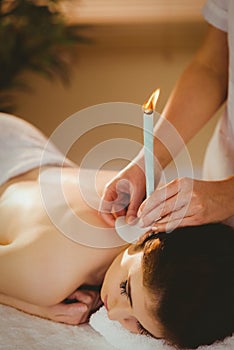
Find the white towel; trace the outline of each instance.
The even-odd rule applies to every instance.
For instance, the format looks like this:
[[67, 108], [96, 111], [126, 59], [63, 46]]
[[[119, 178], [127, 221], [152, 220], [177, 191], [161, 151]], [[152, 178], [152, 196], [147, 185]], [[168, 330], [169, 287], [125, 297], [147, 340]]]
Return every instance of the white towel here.
[[11, 178], [15, 177], [35, 168], [46, 165], [75, 167], [75, 164], [66, 158], [53, 143], [48, 141], [45, 135], [35, 127], [24, 120], [8, 114], [0, 113], [0, 185], [4, 183]]
[[[96, 313], [91, 316], [90, 321], [90, 325], [98, 332], [111, 344], [118, 349], [121, 350], [174, 350], [176, 349], [165, 344], [163, 340], [159, 340], [148, 337], [144, 335], [136, 334], [131, 333], [121, 326], [120, 322], [109, 320], [106, 310], [103, 306]], [[234, 350], [234, 336], [226, 338], [223, 342], [219, 342], [215, 344], [208, 346], [201, 346], [197, 349], [202, 350]]]
[[78, 326], [74, 326], [58, 323], [27, 314], [10, 307], [4, 305], [0, 305], [0, 350], [114, 350], [115, 348], [108, 343], [105, 339], [88, 324], [83, 324]]

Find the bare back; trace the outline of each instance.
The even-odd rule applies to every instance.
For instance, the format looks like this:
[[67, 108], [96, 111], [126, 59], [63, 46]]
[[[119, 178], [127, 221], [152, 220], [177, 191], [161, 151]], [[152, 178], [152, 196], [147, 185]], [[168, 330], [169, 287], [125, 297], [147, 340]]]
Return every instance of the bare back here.
[[[125, 247], [113, 229], [108, 228], [98, 215], [96, 210], [89, 205], [84, 199], [77, 181], [77, 169], [71, 168], [63, 168], [60, 183], [67, 204], [59, 205], [56, 197], [50, 196], [53, 186], [52, 182], [48, 184], [47, 193], [50, 200], [49, 206], [56, 212], [72, 213], [79, 218], [76, 229], [78, 233], [85, 228], [85, 234], [95, 234], [95, 228], [103, 228], [109, 237], [113, 236], [114, 244], [109, 248], [99, 248], [106, 245], [100, 243], [99, 247], [91, 246], [80, 243], [78, 239], [70, 239], [69, 235], [64, 233], [51, 216], [42, 194], [41, 185], [38, 179], [39, 170], [36, 169], [10, 180], [0, 187], [0, 266], [0, 273], [1, 277], [0, 292], [33, 304], [42, 305], [51, 305], [59, 302], [81, 285], [100, 285], [107, 269], [113, 260]], [[101, 172], [99, 178], [97, 191], [99, 191], [108, 179], [112, 177], [113, 173]], [[84, 184], [82, 190], [85, 194], [90, 188]], [[66, 215], [60, 216], [60, 223], [66, 221]], [[48, 169], [50, 174], [50, 168], [45, 168], [45, 179]], [[57, 190], [53, 194], [57, 196]]]

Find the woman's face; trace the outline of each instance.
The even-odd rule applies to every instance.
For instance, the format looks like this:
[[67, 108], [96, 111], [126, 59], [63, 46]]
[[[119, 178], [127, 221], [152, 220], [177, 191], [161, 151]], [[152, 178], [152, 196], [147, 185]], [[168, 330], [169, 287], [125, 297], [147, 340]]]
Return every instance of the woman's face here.
[[149, 334], [157, 338], [162, 338], [162, 333], [160, 330], [160, 324], [153, 317], [150, 313], [150, 307], [153, 303], [157, 303], [154, 298], [151, 297], [149, 293], [143, 285], [143, 279], [142, 262], [143, 252], [141, 251], [135, 252], [132, 245], [116, 257], [105, 276], [101, 292], [101, 298], [107, 310], [109, 319], [119, 321], [124, 327], [134, 333]]

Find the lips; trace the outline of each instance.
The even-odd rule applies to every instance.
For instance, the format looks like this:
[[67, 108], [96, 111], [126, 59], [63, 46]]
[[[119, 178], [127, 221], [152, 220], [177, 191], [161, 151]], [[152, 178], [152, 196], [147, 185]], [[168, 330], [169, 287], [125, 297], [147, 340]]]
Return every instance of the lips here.
[[106, 309], [108, 312], [108, 306], [107, 299], [107, 295], [106, 295], [103, 302]]

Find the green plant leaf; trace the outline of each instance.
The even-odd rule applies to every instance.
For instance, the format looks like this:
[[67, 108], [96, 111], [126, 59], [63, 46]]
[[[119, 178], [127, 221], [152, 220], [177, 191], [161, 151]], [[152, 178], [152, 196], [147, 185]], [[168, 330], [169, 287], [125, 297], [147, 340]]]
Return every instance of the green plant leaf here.
[[0, 104], [0, 110], [14, 109], [14, 102], [12, 96], [12, 109], [10, 104], [11, 96], [10, 91], [26, 88], [26, 84], [19, 80], [22, 72], [30, 70], [42, 75], [51, 80], [56, 78], [60, 79], [63, 84], [68, 84], [71, 76], [71, 63], [76, 59], [78, 50], [79, 44], [89, 44], [93, 42], [83, 34], [85, 27], [80, 25], [73, 25], [69, 26], [61, 13], [58, 6], [61, 0], [51, 0], [45, 1], [39, 0], [0, 0]]

